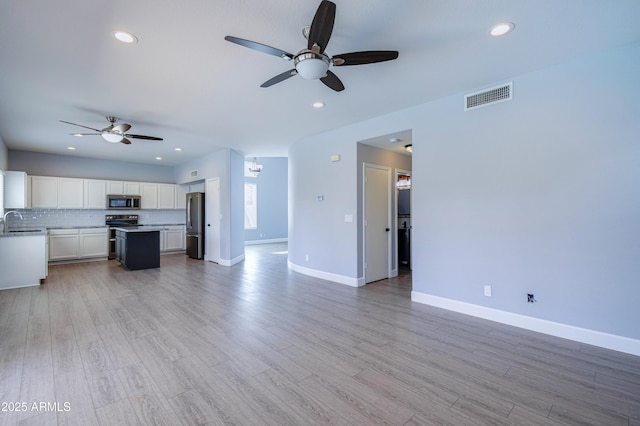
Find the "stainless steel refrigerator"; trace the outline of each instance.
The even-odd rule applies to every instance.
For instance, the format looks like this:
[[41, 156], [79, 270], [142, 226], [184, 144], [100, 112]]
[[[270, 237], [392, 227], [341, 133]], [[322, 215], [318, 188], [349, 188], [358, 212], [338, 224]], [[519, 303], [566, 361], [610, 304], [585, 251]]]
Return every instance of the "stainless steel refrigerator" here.
[[200, 192], [186, 193], [186, 252], [189, 257], [196, 259], [204, 259], [204, 225], [205, 219], [204, 198], [205, 194]]

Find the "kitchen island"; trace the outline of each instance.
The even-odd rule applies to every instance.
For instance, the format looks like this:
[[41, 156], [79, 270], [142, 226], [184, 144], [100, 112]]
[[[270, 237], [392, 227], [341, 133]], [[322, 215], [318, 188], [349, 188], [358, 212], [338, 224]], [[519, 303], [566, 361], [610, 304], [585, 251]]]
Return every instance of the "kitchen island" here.
[[116, 259], [120, 262], [122, 266], [129, 270], [137, 270], [155, 268], [160, 267], [160, 235], [161, 227], [147, 226], [134, 226], [132, 227], [115, 228], [116, 234]]

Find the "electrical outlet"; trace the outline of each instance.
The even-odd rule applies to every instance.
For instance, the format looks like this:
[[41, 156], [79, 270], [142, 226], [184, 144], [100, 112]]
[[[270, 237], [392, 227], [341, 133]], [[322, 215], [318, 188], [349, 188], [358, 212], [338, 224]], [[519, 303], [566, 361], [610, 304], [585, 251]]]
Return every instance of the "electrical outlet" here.
[[492, 295], [492, 289], [491, 285], [484, 285], [484, 296], [489, 297], [493, 296]]
[[307, 254], [305, 254], [305, 261], [308, 262], [309, 260], [309, 255]]

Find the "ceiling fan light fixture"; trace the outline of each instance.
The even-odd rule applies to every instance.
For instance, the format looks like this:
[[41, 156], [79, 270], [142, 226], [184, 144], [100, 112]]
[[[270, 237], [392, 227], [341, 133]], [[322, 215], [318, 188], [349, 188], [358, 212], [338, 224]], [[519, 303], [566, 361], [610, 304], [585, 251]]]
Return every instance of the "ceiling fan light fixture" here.
[[310, 80], [318, 79], [325, 76], [329, 67], [329, 60], [326, 56], [309, 51], [305, 51], [297, 55], [294, 59], [294, 66], [299, 75], [304, 78]]
[[108, 142], [113, 143], [118, 143], [122, 141], [123, 139], [123, 135], [115, 133], [114, 133], [105, 132], [101, 133], [102, 138]]

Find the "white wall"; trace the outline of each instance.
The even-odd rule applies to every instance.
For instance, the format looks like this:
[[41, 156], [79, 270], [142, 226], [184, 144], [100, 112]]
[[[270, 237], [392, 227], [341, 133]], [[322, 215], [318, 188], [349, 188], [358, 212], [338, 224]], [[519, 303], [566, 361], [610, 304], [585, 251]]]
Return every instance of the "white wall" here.
[[[257, 159], [257, 163], [263, 166], [263, 171], [256, 177], [245, 177], [245, 183], [255, 183], [257, 187], [257, 229], [244, 230], [245, 242], [268, 241], [286, 239], [288, 234], [288, 157], [264, 157]], [[252, 158], [246, 158], [245, 161], [252, 161]]]
[[[325, 254], [315, 257], [313, 268], [329, 274], [356, 276], [357, 241], [354, 230], [336, 230], [338, 217], [354, 208], [356, 200], [354, 152], [356, 141], [405, 129], [413, 130], [413, 293], [498, 311], [555, 324], [631, 339], [636, 351], [640, 337], [640, 316], [635, 305], [640, 298], [640, 261], [640, 144], [640, 105], [636, 102], [640, 93], [640, 45], [636, 44], [514, 78], [514, 100], [464, 113], [461, 94], [305, 139], [293, 145], [290, 151], [290, 262], [302, 263], [306, 249]], [[314, 194], [321, 191], [336, 197], [329, 210], [318, 209]], [[344, 160], [338, 169], [327, 160], [327, 154], [342, 153]], [[483, 297], [483, 285], [493, 285], [493, 297]], [[533, 292], [539, 303], [526, 304], [526, 292]]]

